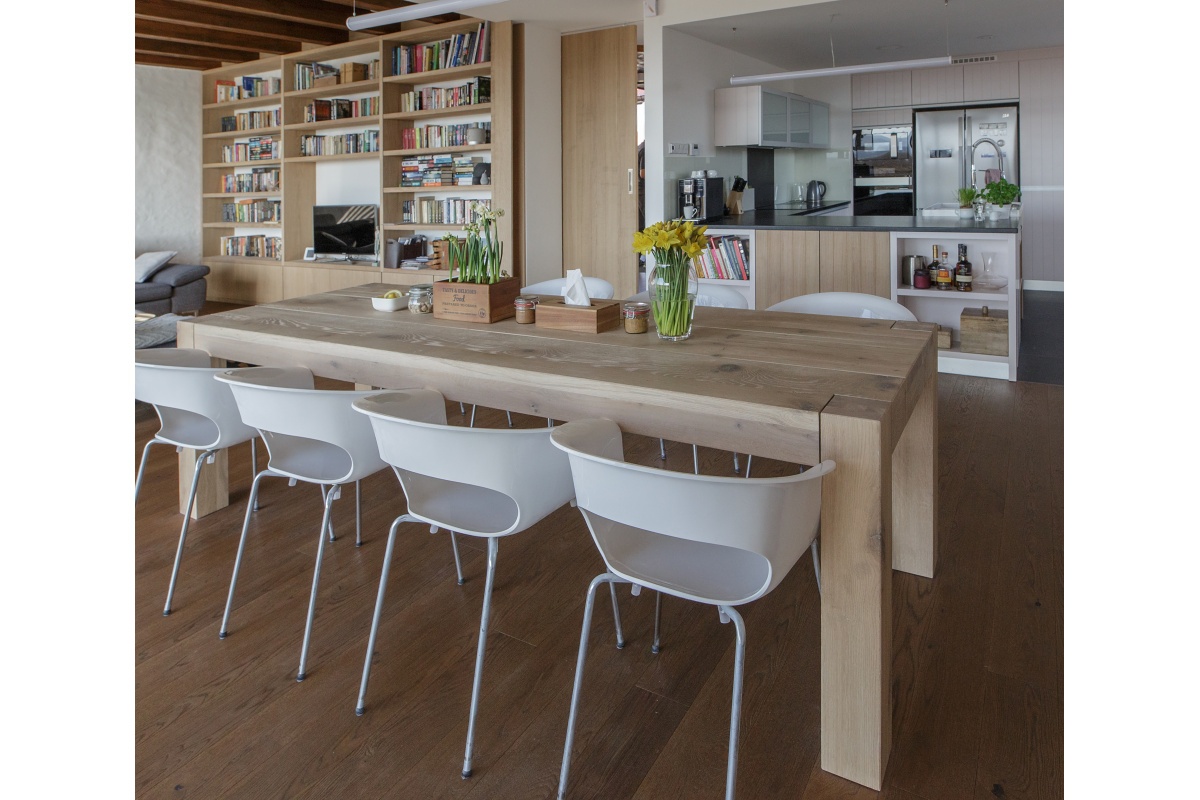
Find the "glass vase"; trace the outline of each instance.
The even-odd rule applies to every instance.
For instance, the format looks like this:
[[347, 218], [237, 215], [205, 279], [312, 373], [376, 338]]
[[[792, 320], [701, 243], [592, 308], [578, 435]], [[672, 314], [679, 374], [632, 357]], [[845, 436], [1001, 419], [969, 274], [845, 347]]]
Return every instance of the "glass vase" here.
[[655, 264], [647, 280], [652, 315], [654, 319], [658, 337], [664, 340], [676, 342], [686, 340], [691, 334], [698, 284], [695, 272], [689, 258]]

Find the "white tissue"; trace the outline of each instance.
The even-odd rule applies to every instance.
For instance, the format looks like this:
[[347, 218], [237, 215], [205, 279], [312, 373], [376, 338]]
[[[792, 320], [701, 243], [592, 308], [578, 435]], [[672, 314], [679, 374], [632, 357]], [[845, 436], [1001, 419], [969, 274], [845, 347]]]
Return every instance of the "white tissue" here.
[[563, 290], [564, 304], [572, 306], [590, 306], [591, 302], [581, 270], [577, 269], [567, 270], [566, 277], [566, 285]]

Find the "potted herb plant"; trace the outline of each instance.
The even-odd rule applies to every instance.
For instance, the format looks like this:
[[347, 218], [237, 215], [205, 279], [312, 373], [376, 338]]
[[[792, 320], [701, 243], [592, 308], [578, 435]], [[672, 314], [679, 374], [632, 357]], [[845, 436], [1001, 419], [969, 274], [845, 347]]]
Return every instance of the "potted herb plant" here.
[[520, 281], [502, 270], [503, 246], [496, 230], [496, 220], [504, 214], [503, 209], [494, 209], [476, 201], [471, 207], [473, 221], [465, 226], [466, 237], [445, 236], [451, 278], [434, 283], [433, 314], [434, 318], [487, 323], [495, 322], [515, 315], [514, 301], [520, 290]]
[[1011, 205], [1020, 195], [1019, 187], [1003, 178], [1001, 180], [987, 184], [981, 192], [983, 198], [992, 208], [989, 212], [989, 217], [994, 210], [995, 218], [1011, 216]]
[[975, 187], [961, 187], [957, 192], [959, 207], [957, 214], [960, 219], [968, 219], [972, 218], [974, 214], [973, 205], [979, 193]]

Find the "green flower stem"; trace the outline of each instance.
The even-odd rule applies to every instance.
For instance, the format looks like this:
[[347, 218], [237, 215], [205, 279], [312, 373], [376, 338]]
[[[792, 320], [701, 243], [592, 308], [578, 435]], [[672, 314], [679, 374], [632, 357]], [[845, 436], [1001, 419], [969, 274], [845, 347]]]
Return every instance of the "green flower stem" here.
[[655, 247], [655, 289], [652, 311], [658, 332], [666, 336], [681, 336], [687, 333], [693, 310], [693, 300], [689, 295], [688, 267], [689, 261], [682, 251], [676, 248], [665, 249]]

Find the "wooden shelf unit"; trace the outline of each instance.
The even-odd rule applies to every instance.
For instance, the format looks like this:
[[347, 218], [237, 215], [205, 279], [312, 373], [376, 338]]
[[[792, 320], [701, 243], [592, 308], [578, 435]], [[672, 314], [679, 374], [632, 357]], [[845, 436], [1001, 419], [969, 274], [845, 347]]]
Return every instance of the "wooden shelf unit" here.
[[[406, 74], [392, 74], [392, 49], [400, 45], [419, 45], [478, 30], [481, 20], [464, 20], [371, 37], [209, 70], [202, 74], [202, 233], [204, 262], [211, 267], [208, 298], [223, 302], [261, 303], [378, 280], [405, 286], [447, 277], [448, 273], [430, 270], [391, 270], [378, 265], [304, 262], [304, 250], [312, 245], [312, 209], [315, 204], [349, 202], [377, 204], [380, 210], [379, 251], [381, 260], [389, 232], [405, 236], [428, 231], [431, 242], [445, 232], [463, 230], [461, 225], [403, 223], [401, 215], [402, 202], [418, 196], [488, 198], [506, 214], [498, 220], [498, 233], [505, 246], [504, 268], [520, 277], [524, 267], [516, 238], [514, 160], [516, 136], [514, 112], [514, 40], [512, 22], [490, 23], [490, 60], [484, 63]], [[400, 164], [405, 158], [441, 153], [478, 153], [491, 163], [491, 184], [484, 186], [399, 187]], [[491, 143], [438, 148], [401, 149], [402, 129], [442, 123], [447, 124], [468, 124], [472, 119], [491, 122]], [[491, 102], [419, 111], [401, 111], [401, 95], [430, 86], [456, 86], [478, 76], [491, 77]], [[297, 89], [296, 64], [316, 62], [340, 66], [348, 62], [366, 64], [378, 58], [379, 66], [373, 79]], [[376, 129], [380, 140], [380, 151], [300, 157], [300, 136], [359, 132]], [[325, 121], [304, 122], [304, 108], [315, 99], [344, 98], [351, 100], [379, 96], [380, 113]], [[281, 260], [222, 255], [221, 236], [242, 235], [279, 235], [282, 239]], [[221, 220], [221, 205], [246, 199], [282, 201], [282, 223], [235, 223]], [[216, 103], [216, 81], [237, 80], [244, 76], [281, 79], [281, 93]], [[277, 191], [223, 192], [225, 175], [248, 173], [259, 166], [280, 169]], [[252, 137], [269, 137], [278, 143], [282, 158], [223, 162], [222, 146], [247, 142]], [[280, 108], [282, 126], [238, 131], [221, 131], [221, 118], [239, 113]], [[340, 183], [337, 170], [370, 170], [371, 161], [378, 163], [379, 183], [349, 199], [344, 185], [326, 192], [326, 184]]]

